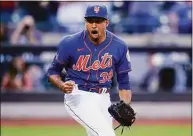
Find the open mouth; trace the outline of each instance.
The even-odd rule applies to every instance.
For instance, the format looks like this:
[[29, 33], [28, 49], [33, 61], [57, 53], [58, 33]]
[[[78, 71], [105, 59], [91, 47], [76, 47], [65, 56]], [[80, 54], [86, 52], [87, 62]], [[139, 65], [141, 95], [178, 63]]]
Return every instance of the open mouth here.
[[91, 31], [92, 36], [96, 38], [97, 36], [98, 38], [98, 31], [94, 30]]
[[94, 34], [98, 34], [98, 31], [94, 30], [92, 30], [91, 33]]

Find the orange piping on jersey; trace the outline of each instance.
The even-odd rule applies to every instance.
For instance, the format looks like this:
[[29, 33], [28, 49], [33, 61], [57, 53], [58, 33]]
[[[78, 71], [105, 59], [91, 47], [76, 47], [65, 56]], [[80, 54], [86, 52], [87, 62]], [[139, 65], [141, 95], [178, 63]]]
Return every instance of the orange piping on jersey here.
[[119, 73], [122, 73], [127, 71], [131, 71], [131, 69], [127, 69], [129, 70], [120, 71]]
[[[98, 54], [98, 60], [100, 60], [99, 57], [101, 52], [109, 46], [112, 41], [113, 37], [112, 32], [111, 34], [111, 38], [108, 44], [102, 49], [100, 51]], [[98, 71], [97, 69], [96, 75], [97, 81], [98, 79]]]
[[60, 63], [60, 64], [64, 64], [64, 62], [59, 61], [56, 57], [56, 61]]
[[[84, 39], [83, 37], [84, 41], [84, 44], [88, 49], [90, 52], [90, 62], [89, 66], [91, 66], [92, 53], [90, 49], [87, 45], [85, 40], [86, 36], [85, 30], [84, 32]], [[88, 82], [88, 80], [90, 76], [90, 72], [91, 70], [89, 68], [88, 78], [87, 76], [87, 80]], [[84, 86], [84, 88], [87, 84], [88, 83], [86, 82]]]

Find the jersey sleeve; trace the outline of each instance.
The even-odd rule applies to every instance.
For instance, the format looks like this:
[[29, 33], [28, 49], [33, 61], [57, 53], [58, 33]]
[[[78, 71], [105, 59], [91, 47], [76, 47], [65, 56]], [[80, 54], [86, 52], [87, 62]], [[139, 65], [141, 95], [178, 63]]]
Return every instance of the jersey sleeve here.
[[66, 44], [65, 40], [64, 40], [60, 42], [58, 46], [56, 54], [50, 66], [47, 71], [47, 76], [52, 75], [61, 75], [61, 73], [63, 69], [69, 62], [69, 53], [66, 46], [67, 42]]
[[122, 53], [122, 55], [120, 55], [120, 59], [116, 66], [117, 79], [119, 86], [119, 90], [131, 90], [130, 85], [129, 74], [127, 73], [131, 71], [130, 57], [129, 50], [128, 51], [127, 46], [124, 46], [123, 50], [121, 51]]
[[68, 50], [69, 43], [64, 39], [63, 41], [59, 43], [57, 50], [56, 57], [55, 55], [55, 60], [62, 64], [66, 65], [69, 61], [69, 48]]
[[117, 64], [116, 65], [116, 70], [117, 74], [122, 73], [128, 72], [131, 71], [130, 55], [129, 51], [127, 47], [128, 46], [124, 46], [124, 47], [120, 54], [121, 54], [120, 57], [120, 58]]

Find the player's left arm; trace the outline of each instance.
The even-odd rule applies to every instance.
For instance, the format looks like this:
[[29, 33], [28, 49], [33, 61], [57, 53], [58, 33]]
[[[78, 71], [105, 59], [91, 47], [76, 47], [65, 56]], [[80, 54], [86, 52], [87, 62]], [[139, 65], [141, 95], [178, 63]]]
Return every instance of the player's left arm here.
[[132, 92], [130, 87], [130, 83], [129, 76], [128, 72], [123, 72], [125, 73], [121, 73], [117, 74], [117, 78], [119, 85], [119, 94], [120, 100], [123, 100], [124, 102], [129, 104], [131, 102]]
[[116, 68], [117, 74], [117, 79], [119, 86], [119, 94], [120, 100], [123, 100], [124, 102], [129, 104], [131, 101], [132, 96], [132, 92], [130, 86], [129, 72], [131, 71], [130, 56], [129, 51], [127, 47], [128, 46], [125, 46], [122, 51], [122, 55], [120, 60]]
[[131, 101], [132, 95], [132, 91], [131, 90], [127, 90], [123, 89], [124, 90], [119, 90], [119, 95], [121, 101], [122, 99], [125, 103], [129, 104]]

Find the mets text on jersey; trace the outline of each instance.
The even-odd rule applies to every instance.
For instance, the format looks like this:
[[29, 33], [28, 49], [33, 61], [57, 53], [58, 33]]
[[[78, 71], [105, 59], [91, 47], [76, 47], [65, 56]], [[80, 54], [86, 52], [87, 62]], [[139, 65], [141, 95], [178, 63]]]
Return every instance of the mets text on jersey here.
[[[109, 53], [105, 53], [104, 56], [101, 57], [102, 61], [100, 63], [100, 60], [95, 60], [91, 65], [87, 67], [88, 61], [89, 63], [90, 55], [80, 55], [77, 62], [73, 66], [73, 70], [82, 71], [86, 72], [92, 69], [93, 70], [98, 71], [96, 70], [110, 68], [112, 65], [112, 55], [109, 55]], [[111, 80], [113, 76], [113, 70], [111, 69], [109, 73], [107, 72], [103, 72], [99, 75], [104, 79], [99, 81], [100, 83], [104, 83]]]
[[81, 71], [81, 70], [85, 72], [91, 69], [94, 70], [98, 70], [99, 68], [104, 69], [112, 66], [112, 55], [110, 55], [107, 53], [105, 53], [103, 57], [102, 55], [102, 61], [100, 62], [99, 60], [95, 60], [91, 66], [87, 67], [86, 67], [90, 58], [90, 55], [85, 55], [87, 56], [81, 55], [80, 54], [78, 61], [77, 60], [76, 64], [73, 65], [73, 70]]

